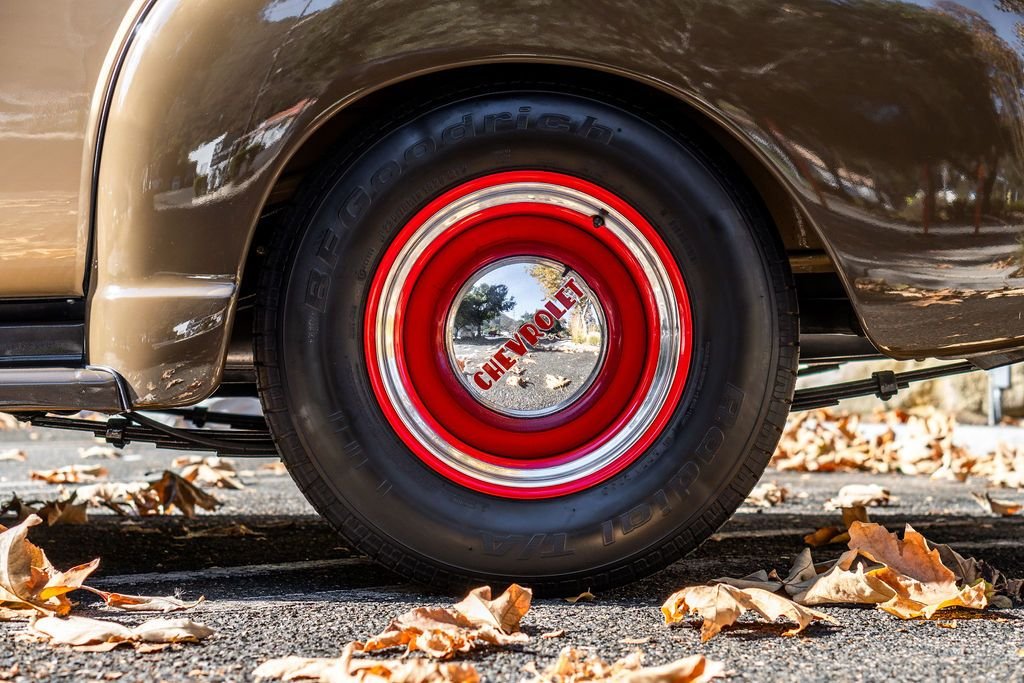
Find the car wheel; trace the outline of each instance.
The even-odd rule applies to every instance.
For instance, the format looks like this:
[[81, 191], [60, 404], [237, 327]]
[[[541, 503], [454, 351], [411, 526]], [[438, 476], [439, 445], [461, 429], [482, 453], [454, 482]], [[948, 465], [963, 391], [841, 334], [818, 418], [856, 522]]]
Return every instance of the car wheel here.
[[290, 472], [312, 505], [358, 549], [406, 577], [439, 587], [518, 580], [550, 595], [595, 590], [635, 580], [676, 560], [708, 538], [735, 511], [760, 476], [778, 439], [791, 401], [797, 361], [796, 303], [785, 254], [753, 194], [708, 144], [604, 96], [518, 85], [452, 95], [401, 114], [359, 138], [361, 144], [337, 154], [300, 195], [264, 273], [256, 329], [256, 357], [265, 415]]

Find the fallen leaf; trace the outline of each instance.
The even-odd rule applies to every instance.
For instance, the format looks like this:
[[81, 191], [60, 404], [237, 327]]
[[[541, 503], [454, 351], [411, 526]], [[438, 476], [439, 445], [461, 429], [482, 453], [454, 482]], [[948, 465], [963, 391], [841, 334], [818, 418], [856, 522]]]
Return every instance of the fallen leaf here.
[[21, 449], [13, 448], [0, 451], [0, 461], [7, 461], [24, 462], [27, 458], [27, 453]]
[[150, 596], [130, 595], [103, 591], [86, 586], [82, 588], [99, 596], [108, 607], [125, 611], [150, 612], [159, 612], [164, 613], [191, 609], [206, 601], [201, 595], [197, 600], [190, 602], [183, 601], [176, 597], [170, 596]]
[[610, 664], [596, 656], [589, 656], [583, 651], [567, 646], [560, 653], [556, 661], [538, 673], [534, 664], [526, 669], [535, 676], [527, 682], [533, 683], [703, 683], [724, 675], [724, 665], [718, 661], [710, 660], [699, 654], [684, 658], [660, 666], [643, 667], [643, 652], [637, 651]]
[[466, 597], [452, 608], [476, 626], [494, 627], [505, 633], [513, 633], [519, 631], [519, 625], [522, 618], [529, 610], [533, 592], [516, 584], [512, 584], [497, 598], [491, 599], [491, 589], [488, 585], [471, 590]]
[[701, 631], [702, 643], [713, 637], [724, 627], [731, 625], [745, 612], [753, 611], [770, 623], [782, 616], [795, 623], [796, 627], [784, 632], [784, 636], [796, 635], [814, 621], [822, 620], [833, 624], [837, 623], [832, 617], [800, 605], [774, 593], [758, 588], [741, 589], [723, 584], [687, 587], [672, 594], [661, 607], [667, 624], [683, 621], [689, 613], [698, 613], [704, 619]]
[[31, 515], [21, 523], [0, 533], [0, 605], [8, 610], [34, 611], [44, 613], [68, 614], [70, 603], [65, 594], [81, 587], [83, 582], [98, 566], [99, 560], [76, 566], [64, 572], [57, 570], [48, 560], [42, 550], [27, 540], [28, 529], [43, 522], [37, 515]]
[[[407, 652], [422, 651], [431, 656], [442, 659], [450, 658], [458, 652], [467, 652], [483, 644], [501, 645], [518, 644], [529, 641], [529, 637], [518, 631], [518, 622], [528, 610], [532, 591], [513, 583], [504, 593], [491, 601], [489, 587], [477, 588], [453, 608], [422, 607], [412, 609], [393, 620], [383, 632], [363, 643], [355, 643], [355, 651], [368, 652], [405, 645]], [[503, 626], [509, 627], [511, 631], [504, 631]]]
[[882, 567], [876, 563], [871, 563], [860, 555], [856, 550], [845, 552], [830, 569], [819, 576], [802, 591], [793, 597], [796, 602], [806, 605], [841, 604], [881, 604], [895, 597], [896, 593], [888, 584], [874, 574], [874, 570]]
[[98, 465], [70, 465], [49, 470], [32, 470], [29, 477], [33, 480], [40, 480], [50, 484], [83, 483], [91, 482], [106, 477], [109, 473], [106, 468]]
[[570, 384], [571, 380], [563, 376], [555, 376], [548, 373], [545, 377], [545, 384], [548, 389], [555, 390], [562, 388]]
[[988, 492], [972, 492], [971, 495], [980, 506], [989, 513], [1004, 516], [1011, 516], [1015, 515], [1024, 509], [1024, 505], [1009, 501], [1001, 500], [992, 498]]
[[881, 486], [872, 484], [866, 485], [859, 485], [855, 484], [842, 487], [836, 496], [825, 503], [825, 509], [833, 509], [889, 505], [892, 500], [890, 493], [887, 489]]
[[5, 413], [0, 413], [0, 431], [23, 429], [27, 426], [27, 423], [20, 422], [15, 416]]
[[57, 645], [66, 645], [81, 651], [108, 651], [122, 645], [132, 646], [141, 651], [155, 651], [173, 643], [197, 642], [214, 634], [213, 630], [203, 625], [184, 619], [153, 619], [133, 628], [115, 622], [76, 616], [63, 617], [47, 616], [32, 621], [26, 630], [19, 633], [20, 638]]
[[75, 503], [75, 496], [68, 500], [50, 501], [37, 510], [37, 514], [46, 521], [48, 526], [63, 525], [80, 525], [88, 523], [87, 512], [88, 502]]
[[163, 475], [160, 480], [149, 484], [145, 492], [155, 494], [151, 496], [135, 496], [134, 502], [140, 514], [168, 514], [175, 509], [179, 510], [187, 517], [194, 517], [196, 507], [210, 511], [222, 505], [217, 499], [206, 493], [190, 482], [170, 471], [164, 471]]
[[575, 604], [581, 601], [594, 601], [596, 598], [596, 596], [588, 590], [578, 594], [580, 595], [565, 598], [564, 597], [565, 601], [571, 604]]
[[984, 561], [973, 558], [965, 558], [958, 553], [949, 546], [944, 544], [934, 544], [933, 547], [937, 550], [944, 565], [950, 568], [960, 583], [970, 585], [983, 581], [992, 587], [992, 591], [995, 596], [1005, 596], [1017, 602], [1024, 602], [1024, 578], [1009, 578], [1002, 572]]
[[849, 527], [854, 521], [869, 522], [867, 509], [863, 506], [842, 507], [842, 514], [843, 522], [842, 526], [835, 526], [823, 527], [804, 537], [804, 542], [811, 547], [819, 547], [825, 545], [848, 543], [850, 538], [848, 533]]
[[958, 587], [955, 573], [943, 564], [938, 550], [929, 547], [925, 538], [907, 525], [903, 540], [879, 525], [856, 522], [850, 528], [850, 548], [885, 566], [871, 573], [893, 588], [896, 595], [878, 607], [903, 619], [923, 616], [928, 619], [938, 610], [953, 606], [980, 609], [988, 606], [984, 585]]
[[319, 681], [337, 683], [356, 683], [360, 682], [375, 683], [478, 683], [481, 677], [471, 663], [444, 663], [418, 658], [412, 658], [399, 660], [357, 659], [353, 657], [354, 645], [349, 643], [338, 658], [307, 658], [291, 656], [268, 660], [253, 670], [252, 674], [255, 679], [275, 679], [285, 681]]
[[174, 459], [171, 466], [181, 468], [180, 476], [186, 481], [203, 486], [233, 489], [241, 489], [245, 486], [236, 478], [236, 470], [234, 464], [231, 460], [215, 456], [206, 457], [194, 456], [185, 456]]
[[287, 467], [283, 461], [277, 461], [269, 463], [264, 463], [257, 468], [256, 472], [263, 475], [278, 476], [283, 476], [288, 474]]
[[122, 456], [121, 452], [113, 448], [98, 445], [83, 449], [79, 449], [79, 457], [85, 459], [120, 459]]
[[787, 488], [778, 486], [775, 482], [765, 482], [756, 486], [745, 499], [744, 504], [762, 507], [771, 507], [785, 502], [789, 492]]

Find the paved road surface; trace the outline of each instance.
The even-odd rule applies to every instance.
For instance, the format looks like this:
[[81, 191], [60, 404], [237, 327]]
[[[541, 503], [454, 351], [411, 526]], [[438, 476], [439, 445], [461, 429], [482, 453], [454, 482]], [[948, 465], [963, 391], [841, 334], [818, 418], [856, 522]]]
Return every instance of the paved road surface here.
[[[589, 647], [608, 659], [624, 655], [637, 646], [618, 642], [626, 638], [649, 638], [646, 661], [652, 665], [697, 652], [723, 660], [735, 681], [901, 681], [1024, 680], [1024, 609], [996, 611], [957, 621], [955, 630], [930, 622], [903, 622], [871, 608], [826, 608], [843, 626], [812, 628], [806, 637], [781, 638], [782, 627], [751, 624], [701, 645], [694, 625], [669, 628], [662, 624], [658, 607], [675, 588], [724, 575], [740, 575], [765, 567], [787, 568], [805, 533], [834, 520], [821, 506], [844, 483], [882, 483], [901, 499], [899, 504], [872, 514], [893, 529], [909, 522], [936, 542], [945, 542], [1018, 575], [1024, 573], [1024, 518], [999, 519], [986, 516], [969, 497], [970, 485], [898, 476], [769, 474], [765, 476], [809, 496], [763, 512], [746, 508], [694, 555], [644, 582], [597, 596], [597, 601], [572, 605], [560, 600], [538, 600], [523, 622], [530, 635], [564, 628], [566, 637], [470, 656], [488, 681], [519, 681], [523, 665], [535, 660], [541, 668], [565, 645]], [[32, 535], [59, 568], [97, 556], [103, 557], [97, 587], [126, 592], [208, 597], [192, 616], [216, 629], [219, 635], [205, 644], [144, 656], [125, 650], [102, 654], [55, 652], [44, 646], [0, 640], [0, 673], [17, 663], [24, 680], [86, 681], [121, 674], [117, 681], [247, 681], [249, 671], [269, 656], [332, 656], [348, 641], [379, 632], [393, 616], [415, 605], [450, 605], [451, 596], [431, 595], [352, 554], [313, 512], [286, 477], [249, 477], [244, 491], [216, 492], [226, 502], [221, 511], [191, 521], [178, 517], [127, 522], [109, 515], [94, 515], [88, 526], [40, 529]], [[0, 434], [0, 449], [17, 445], [29, 451], [28, 463], [0, 462], [0, 495], [15, 491], [27, 499], [53, 494], [53, 488], [28, 481], [27, 470], [78, 462], [77, 451], [92, 442], [56, 433], [37, 440], [9, 432]], [[115, 480], [133, 479], [162, 469], [175, 454], [130, 445], [130, 459], [108, 462]], [[243, 536], [184, 538], [190, 534], [241, 524], [253, 534]], [[111, 616], [88, 604], [81, 615]], [[1010, 492], [1001, 497], [1022, 500], [1024, 495]], [[127, 624], [142, 617], [117, 615]], [[838, 554], [831, 551], [816, 554], [817, 560]], [[19, 626], [0, 624], [9, 635]]]

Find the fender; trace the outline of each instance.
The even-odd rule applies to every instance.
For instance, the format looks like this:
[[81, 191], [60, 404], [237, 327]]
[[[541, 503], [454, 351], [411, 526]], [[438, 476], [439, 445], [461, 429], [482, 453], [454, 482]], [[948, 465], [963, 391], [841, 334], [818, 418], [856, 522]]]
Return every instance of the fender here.
[[[457, 6], [400, 0], [365, 3], [330, 0], [158, 0], [136, 26], [104, 120], [96, 187], [94, 270], [89, 301], [88, 362], [115, 369], [126, 379], [136, 408], [194, 404], [214, 391], [221, 376], [244, 260], [261, 208], [286, 162], [321, 123], [365, 94], [416, 75], [473, 64], [534, 61], [604, 70], [653, 85], [700, 109], [750, 150], [780, 179], [826, 245], [870, 339], [893, 357], [962, 356], [1024, 344], [1024, 322], [1018, 314], [1024, 287], [1014, 285], [1014, 267], [984, 269], [1000, 259], [1024, 259], [1012, 216], [1024, 186], [1019, 169], [1024, 150], [1021, 61], [1013, 34], [1014, 15], [997, 11], [992, 3], [777, 2], [564, 0], [543, 4], [466, 0]], [[952, 315], [974, 321], [949, 331], [941, 324]]]

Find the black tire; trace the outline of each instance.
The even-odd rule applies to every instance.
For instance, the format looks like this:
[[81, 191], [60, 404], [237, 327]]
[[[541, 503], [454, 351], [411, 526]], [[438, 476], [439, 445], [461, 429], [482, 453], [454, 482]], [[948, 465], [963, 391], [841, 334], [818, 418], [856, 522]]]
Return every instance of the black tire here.
[[[456, 94], [410, 111], [358, 138], [362, 142], [336, 155], [302, 192], [264, 270], [256, 326], [256, 355], [261, 397], [270, 428], [291, 474], [309, 501], [354, 547], [397, 573], [433, 587], [462, 588], [469, 584], [521, 582], [545, 594], [570, 594], [628, 583], [656, 571], [696, 548], [730, 517], [758, 480], [776, 445], [789, 410], [797, 368], [797, 307], [787, 259], [759, 201], [712, 145], [607, 98], [520, 84]], [[693, 355], [685, 392], [667, 427], [649, 449], [627, 469], [597, 486], [564, 497], [526, 501], [489, 496], [452, 483], [414, 457], [388, 424], [370, 387], [363, 352], [362, 323], [371, 273], [396, 232], [419, 208], [448, 188], [492, 172], [524, 168], [555, 171], [580, 177], [610, 189], [631, 203], [660, 231], [686, 280], [693, 311]], [[582, 137], [568, 130], [479, 131], [458, 140], [445, 140], [441, 131], [469, 116], [478, 123], [489, 113], [515, 111], [528, 105], [535, 112], [556, 112], [579, 122], [590, 116], [614, 132], [611, 141]], [[357, 218], [342, 224], [338, 217], [357, 192], [368, 197]], [[412, 143], [429, 138], [436, 149], [420, 158], [404, 153]], [[402, 171], [382, 185], [373, 174], [394, 162]]]

